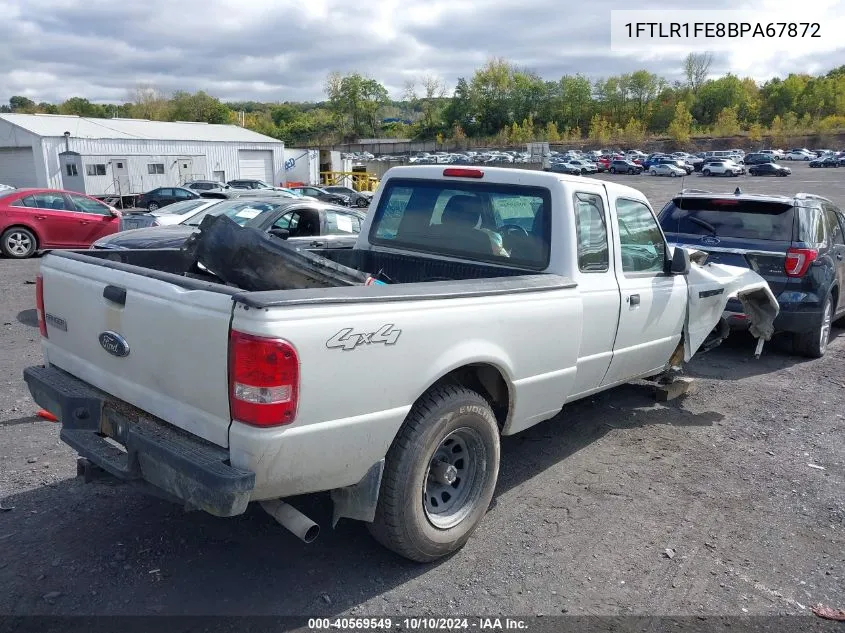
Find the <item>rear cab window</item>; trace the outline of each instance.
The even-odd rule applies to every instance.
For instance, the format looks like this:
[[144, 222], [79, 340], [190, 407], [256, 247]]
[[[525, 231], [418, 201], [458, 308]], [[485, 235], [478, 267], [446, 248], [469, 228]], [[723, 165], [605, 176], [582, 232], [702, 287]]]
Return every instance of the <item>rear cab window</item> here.
[[551, 222], [551, 197], [549, 189], [533, 186], [439, 180], [401, 179], [395, 177], [387, 182], [374, 215], [369, 235], [369, 243], [400, 249], [455, 257], [463, 259], [542, 270], [549, 265]]
[[726, 198], [675, 198], [666, 205], [659, 216], [661, 226], [665, 233], [692, 236], [791, 242], [794, 234], [795, 210], [792, 204], [787, 202]]

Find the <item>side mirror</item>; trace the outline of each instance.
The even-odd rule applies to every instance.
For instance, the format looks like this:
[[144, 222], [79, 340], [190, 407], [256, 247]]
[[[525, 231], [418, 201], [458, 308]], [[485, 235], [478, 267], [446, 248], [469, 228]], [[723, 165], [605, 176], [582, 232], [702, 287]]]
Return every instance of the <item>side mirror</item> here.
[[679, 246], [675, 246], [669, 272], [674, 275], [685, 275], [689, 274], [690, 268], [690, 260], [689, 255], [685, 249]]
[[115, 208], [110, 206], [109, 208], [109, 212], [111, 217], [120, 217], [121, 215], [119, 211]]
[[290, 231], [287, 229], [270, 229], [268, 232], [269, 234], [274, 236], [283, 240], [287, 240], [290, 236]]

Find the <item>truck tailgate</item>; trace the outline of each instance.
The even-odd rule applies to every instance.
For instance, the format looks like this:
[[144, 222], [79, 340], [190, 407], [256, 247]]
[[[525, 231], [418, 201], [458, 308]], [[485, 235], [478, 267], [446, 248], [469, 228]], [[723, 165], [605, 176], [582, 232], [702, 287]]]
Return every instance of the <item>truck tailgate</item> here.
[[46, 361], [110, 394], [176, 426], [222, 447], [227, 447], [230, 418], [228, 396], [228, 334], [233, 303], [229, 294], [203, 289], [190, 289], [145, 276], [140, 268], [136, 273], [110, 266], [106, 261], [85, 261], [47, 254], [42, 261], [44, 308], [49, 338], [42, 339]]

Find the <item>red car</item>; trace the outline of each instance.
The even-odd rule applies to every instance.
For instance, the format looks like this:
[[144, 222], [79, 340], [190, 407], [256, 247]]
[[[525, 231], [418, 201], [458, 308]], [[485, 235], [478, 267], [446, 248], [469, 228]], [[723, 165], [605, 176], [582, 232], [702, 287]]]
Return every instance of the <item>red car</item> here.
[[67, 248], [86, 248], [99, 238], [117, 232], [120, 225], [120, 213], [97, 199], [78, 193], [52, 189], [38, 189], [31, 188], [0, 191], [0, 251], [7, 257], [21, 259], [32, 256], [37, 250]]

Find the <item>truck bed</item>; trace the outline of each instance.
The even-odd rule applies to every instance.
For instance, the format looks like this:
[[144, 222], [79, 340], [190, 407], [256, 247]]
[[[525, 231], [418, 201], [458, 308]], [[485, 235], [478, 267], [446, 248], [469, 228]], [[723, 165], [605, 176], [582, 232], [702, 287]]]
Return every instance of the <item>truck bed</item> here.
[[523, 269], [411, 255], [352, 249], [328, 249], [312, 252], [342, 266], [388, 279], [388, 283], [374, 291], [373, 286], [340, 286], [333, 288], [308, 288], [250, 292], [222, 283], [211, 275], [204, 275], [194, 267], [192, 257], [177, 249], [152, 249], [148, 250], [119, 250], [53, 251], [51, 255], [104, 266], [168, 282], [189, 290], [204, 290], [231, 295], [234, 300], [252, 307], [269, 307], [315, 303], [333, 303], [397, 301], [402, 300], [481, 296], [504, 293], [540, 291], [575, 286], [570, 279], [550, 274], [527, 271]]

